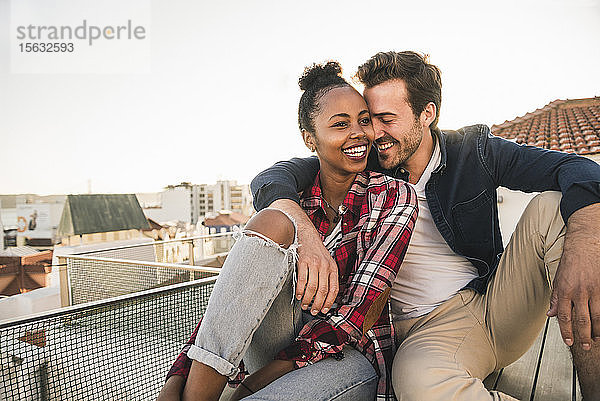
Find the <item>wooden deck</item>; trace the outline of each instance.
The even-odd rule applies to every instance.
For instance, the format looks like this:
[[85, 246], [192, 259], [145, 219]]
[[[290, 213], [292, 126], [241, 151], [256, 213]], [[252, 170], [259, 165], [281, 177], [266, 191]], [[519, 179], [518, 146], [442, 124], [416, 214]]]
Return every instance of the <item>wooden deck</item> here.
[[529, 351], [518, 360], [509, 366], [489, 376], [484, 382], [487, 388], [500, 391], [523, 401], [581, 401], [582, 399], [568, 347], [563, 343], [560, 333], [557, 320], [553, 318], [547, 320], [544, 328]]

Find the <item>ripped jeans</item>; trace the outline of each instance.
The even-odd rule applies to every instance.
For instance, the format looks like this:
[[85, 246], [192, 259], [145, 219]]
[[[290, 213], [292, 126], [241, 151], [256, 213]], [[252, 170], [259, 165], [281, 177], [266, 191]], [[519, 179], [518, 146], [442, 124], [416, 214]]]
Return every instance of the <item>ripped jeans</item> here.
[[[305, 322], [311, 319], [311, 315], [301, 310], [299, 301], [294, 299], [294, 284], [297, 255], [297, 238], [287, 250], [268, 239], [237, 232], [236, 244], [232, 247], [214, 287], [194, 345], [188, 350], [188, 357], [211, 367], [224, 376], [236, 377], [241, 359], [251, 374], [270, 362], [278, 352], [292, 343]], [[339, 361], [329, 358], [309, 366], [294, 370], [243, 400], [316, 400], [336, 400], [340, 401], [361, 400], [371, 400], [375, 398], [378, 377], [373, 367], [361, 353], [347, 346], [344, 351], [345, 357]]]

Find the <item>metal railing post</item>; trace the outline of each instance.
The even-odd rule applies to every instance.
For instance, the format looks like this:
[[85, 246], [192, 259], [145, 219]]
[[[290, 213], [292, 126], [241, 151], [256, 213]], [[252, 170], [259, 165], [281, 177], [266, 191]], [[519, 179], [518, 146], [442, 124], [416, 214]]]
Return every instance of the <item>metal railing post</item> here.
[[63, 257], [58, 257], [59, 269], [60, 291], [60, 295], [61, 307], [71, 306], [70, 287], [69, 282], [67, 260]]
[[190, 266], [194, 266], [194, 242], [195, 241], [191, 240], [189, 242], [189, 264]]

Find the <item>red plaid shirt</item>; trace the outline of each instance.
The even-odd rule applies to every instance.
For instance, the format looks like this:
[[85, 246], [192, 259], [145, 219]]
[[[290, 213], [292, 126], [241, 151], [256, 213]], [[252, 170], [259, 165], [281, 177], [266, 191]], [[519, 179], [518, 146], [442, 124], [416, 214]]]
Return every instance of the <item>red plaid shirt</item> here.
[[[329, 311], [325, 318], [316, 318], [306, 324], [300, 332], [295, 342], [278, 354], [277, 359], [294, 360], [297, 367], [302, 367], [330, 356], [342, 357], [342, 348], [346, 345], [352, 346], [364, 354], [379, 374], [377, 400], [395, 400], [390, 380], [391, 368], [395, 352], [394, 336], [389, 301], [390, 290], [405, 254], [417, 215], [417, 202], [414, 190], [406, 183], [378, 173], [368, 171], [358, 174], [343, 203], [346, 212], [342, 215], [342, 238], [333, 255], [338, 265], [340, 288], [337, 299], [338, 307]], [[324, 240], [329, 225], [322, 200], [319, 175], [314, 184], [304, 192], [300, 203]], [[167, 376], [180, 375], [187, 377], [191, 363], [186, 354], [189, 347], [195, 340], [197, 327]]]

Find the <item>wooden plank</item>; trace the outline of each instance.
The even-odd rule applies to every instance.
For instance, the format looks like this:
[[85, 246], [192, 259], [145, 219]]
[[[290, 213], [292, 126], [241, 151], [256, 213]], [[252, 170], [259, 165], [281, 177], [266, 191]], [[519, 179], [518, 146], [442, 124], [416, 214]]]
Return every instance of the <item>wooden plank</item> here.
[[224, 390], [220, 398], [219, 397], [219, 401], [229, 401], [235, 390], [227, 385], [226, 385]]
[[570, 354], [567, 346], [563, 343], [556, 318], [549, 319], [548, 331], [539, 371], [537, 383], [532, 401], [563, 401], [572, 399], [572, 381], [573, 375], [572, 364]]
[[573, 380], [575, 391], [575, 397], [572, 399], [575, 399], [577, 401], [583, 401], [583, 400], [579, 384], [576, 373], [574, 367], [573, 369], [573, 373], [574, 375]]
[[495, 389], [499, 391], [521, 400], [530, 400], [532, 389], [534, 383], [535, 375], [545, 332], [545, 327], [540, 333], [531, 348], [518, 360], [504, 369]]

